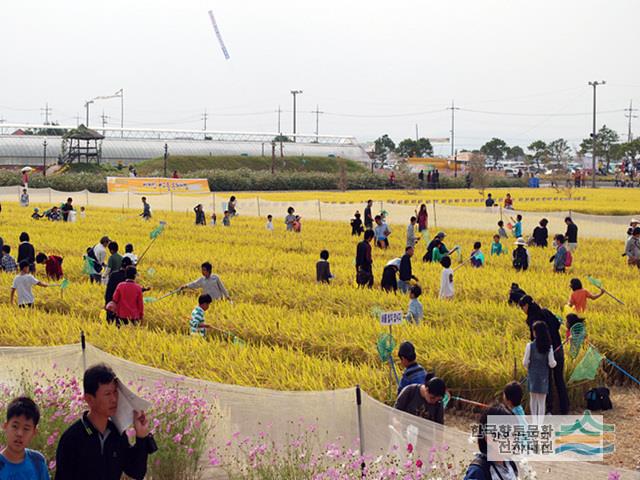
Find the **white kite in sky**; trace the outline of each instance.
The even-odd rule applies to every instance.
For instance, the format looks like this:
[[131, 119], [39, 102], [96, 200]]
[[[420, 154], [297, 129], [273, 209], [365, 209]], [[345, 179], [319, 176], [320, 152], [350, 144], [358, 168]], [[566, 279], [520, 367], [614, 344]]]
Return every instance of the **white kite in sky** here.
[[230, 58], [229, 54], [223, 40], [214, 15], [212, 11], [208, 11], [215, 33], [226, 60], [229, 60]]

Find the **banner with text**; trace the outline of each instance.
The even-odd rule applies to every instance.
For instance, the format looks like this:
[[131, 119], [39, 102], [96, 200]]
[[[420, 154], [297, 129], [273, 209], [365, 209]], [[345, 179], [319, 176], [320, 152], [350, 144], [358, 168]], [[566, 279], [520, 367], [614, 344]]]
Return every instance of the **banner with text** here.
[[177, 193], [210, 193], [208, 179], [185, 179], [141, 177], [107, 177], [107, 185], [109, 193], [124, 193], [129, 192], [143, 194], [163, 194], [172, 192]]

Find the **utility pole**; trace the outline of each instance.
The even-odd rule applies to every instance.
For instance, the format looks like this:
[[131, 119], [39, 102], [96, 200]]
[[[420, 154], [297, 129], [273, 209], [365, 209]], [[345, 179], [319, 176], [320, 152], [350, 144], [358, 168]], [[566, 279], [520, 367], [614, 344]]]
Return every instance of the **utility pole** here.
[[415, 124], [415, 133], [416, 143], [418, 142], [419, 138], [418, 124]]
[[291, 93], [293, 97], [293, 142], [296, 142], [296, 111], [297, 105], [296, 101], [297, 97], [298, 94], [302, 94], [304, 92], [301, 90], [291, 90]]
[[4, 117], [0, 117], [0, 135], [3, 135], [4, 133], [4, 127], [1, 125], [3, 124], [7, 121], [6, 120]]
[[633, 113], [638, 111], [638, 109], [634, 109], [632, 105], [632, 100], [630, 100], [630, 105], [628, 109], [624, 109], [626, 110], [624, 111], [629, 113], [624, 116], [629, 119], [628, 126], [628, 135], [627, 142], [631, 142], [633, 140], [632, 127], [632, 119], [634, 118], [638, 118], [638, 116]]
[[597, 86], [604, 85], [607, 83], [604, 81], [591, 81], [587, 83], [593, 87], [593, 121], [591, 139], [592, 137], [592, 188], [596, 188], [596, 145], [597, 141], [596, 118], [596, 92]]
[[105, 114], [103, 109], [102, 114], [100, 117], [102, 121], [103, 132], [103, 136], [105, 135], [105, 131], [104, 129], [106, 125], [109, 122], [107, 121], [110, 117], [106, 115]]
[[277, 133], [280, 135], [282, 133], [281, 126], [281, 114], [282, 112], [281, 107], [282, 106], [278, 105], [277, 116]]
[[49, 115], [52, 111], [52, 110], [48, 105], [48, 101], [45, 105], [45, 107], [40, 109], [41, 110], [41, 114], [44, 114], [45, 119], [44, 122], [45, 125], [49, 125]]
[[207, 127], [207, 122], [208, 116], [207, 111], [205, 108], [203, 115], [202, 113], [203, 127], [203, 131], [205, 131], [206, 133]]
[[316, 137], [316, 143], [319, 143], [319, 137], [318, 139], [319, 131], [319, 115], [324, 113], [323, 111], [319, 111], [319, 106], [317, 105], [315, 111], [311, 111], [316, 115], [316, 127], [315, 131]]
[[450, 141], [451, 147], [451, 156], [453, 159], [456, 155], [455, 154], [455, 111], [460, 109], [458, 108], [460, 107], [455, 107], [454, 101], [452, 99], [452, 102], [451, 107], [447, 107], [448, 110], [451, 110], [451, 131], [450, 129], [451, 137]]

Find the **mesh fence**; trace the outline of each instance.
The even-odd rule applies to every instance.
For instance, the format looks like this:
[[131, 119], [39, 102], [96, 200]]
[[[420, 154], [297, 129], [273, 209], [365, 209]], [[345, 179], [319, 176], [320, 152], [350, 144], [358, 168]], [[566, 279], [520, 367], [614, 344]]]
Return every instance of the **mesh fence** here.
[[[427, 206], [429, 218], [429, 228], [432, 237], [439, 229], [454, 228], [464, 228], [491, 231], [496, 231], [498, 220], [503, 219], [506, 224], [520, 212], [523, 216], [523, 232], [525, 237], [531, 234], [540, 219], [544, 217], [549, 219], [549, 234], [562, 233], [567, 229], [563, 219], [570, 214], [579, 228], [581, 237], [602, 238], [624, 240], [629, 222], [628, 216], [605, 216], [582, 214], [568, 211], [550, 212], [503, 211], [494, 208], [453, 206], [431, 203]], [[274, 224], [283, 223], [287, 208], [293, 206], [302, 219], [348, 222], [356, 211], [364, 212], [365, 203], [332, 203], [316, 200], [279, 202], [262, 199], [257, 192], [255, 198], [243, 198], [238, 201], [237, 210], [240, 215], [265, 217], [269, 214], [274, 215]], [[127, 193], [91, 193], [86, 190], [75, 192], [62, 192], [47, 188], [41, 189], [29, 188], [31, 204], [42, 204], [59, 205], [72, 196], [75, 206], [104, 207], [142, 210], [141, 194]], [[196, 204], [203, 204], [208, 219], [214, 211], [220, 220], [231, 194], [227, 193], [185, 194], [172, 194], [146, 195], [153, 211], [169, 211], [191, 213]], [[374, 214], [386, 210], [388, 223], [406, 225], [410, 217], [416, 214], [419, 204], [413, 205], [376, 201], [373, 206]], [[22, 186], [0, 187], [0, 201], [18, 201]]]
[[[332, 391], [302, 392], [287, 392], [220, 384], [181, 376], [158, 369], [133, 363], [106, 353], [88, 344], [84, 352], [79, 344], [55, 347], [0, 347], [0, 383], [13, 384], [26, 372], [50, 369], [55, 364], [57, 369], [68, 369], [70, 373], [80, 376], [85, 366], [104, 361], [113, 368], [120, 379], [147, 386], [158, 381], [174, 384], [199, 392], [206, 400], [216, 401], [223, 417], [216, 426], [216, 435], [210, 439], [210, 447], [218, 447], [233, 432], [248, 436], [255, 435], [269, 423], [276, 435], [271, 437], [277, 442], [285, 442], [286, 434], [293, 434], [298, 422], [302, 420], [318, 425], [318, 442], [333, 441], [338, 438], [346, 445], [356, 445], [362, 431], [364, 453], [371, 455], [383, 454], [413, 443], [416, 454], [426, 458], [431, 447], [446, 445], [457, 460], [466, 461], [473, 457], [475, 446], [468, 442], [469, 434], [453, 428], [442, 426], [395, 410], [362, 393], [361, 422], [359, 423], [355, 388]], [[538, 479], [575, 479], [582, 478], [607, 479], [611, 468], [595, 463], [538, 463], [534, 465]], [[223, 478], [223, 472], [209, 467], [204, 478]], [[640, 474], [629, 471], [620, 471], [623, 480], [640, 478]]]

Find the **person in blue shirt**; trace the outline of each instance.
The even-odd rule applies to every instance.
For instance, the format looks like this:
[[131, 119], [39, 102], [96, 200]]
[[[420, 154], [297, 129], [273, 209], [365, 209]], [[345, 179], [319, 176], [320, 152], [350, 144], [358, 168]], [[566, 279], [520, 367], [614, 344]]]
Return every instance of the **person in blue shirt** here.
[[523, 390], [521, 384], [515, 380], [506, 385], [503, 391], [503, 403], [513, 414], [517, 416], [520, 424], [526, 424], [524, 408], [522, 406]]
[[45, 458], [41, 453], [27, 448], [37, 433], [37, 427], [40, 417], [39, 409], [33, 400], [28, 397], [18, 397], [11, 401], [7, 408], [6, 421], [3, 425], [6, 441], [6, 445], [0, 452], [0, 480], [50, 480]]
[[406, 386], [414, 384], [424, 384], [426, 380], [427, 374], [426, 370], [421, 365], [416, 362], [416, 354], [414, 345], [410, 342], [406, 341], [399, 346], [398, 354], [401, 364], [405, 369], [399, 384], [397, 392], [399, 394]]
[[511, 219], [513, 223], [514, 221], [513, 228], [513, 234], [515, 238], [519, 238], [522, 237], [522, 218], [523, 218], [521, 214], [517, 214], [515, 221], [512, 217]]

